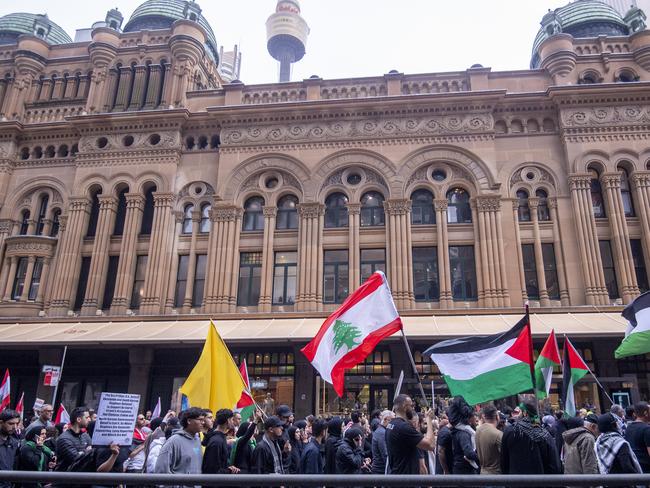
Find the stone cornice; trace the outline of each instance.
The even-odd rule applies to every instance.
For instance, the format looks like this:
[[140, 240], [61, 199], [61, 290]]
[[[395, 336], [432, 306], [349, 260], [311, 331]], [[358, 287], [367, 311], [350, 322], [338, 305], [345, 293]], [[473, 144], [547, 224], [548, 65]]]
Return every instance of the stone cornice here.
[[43, 236], [22, 235], [18, 236], [7, 237], [5, 241], [6, 245], [6, 257], [18, 256], [22, 256], [51, 258], [53, 256], [58, 240], [54, 238]]

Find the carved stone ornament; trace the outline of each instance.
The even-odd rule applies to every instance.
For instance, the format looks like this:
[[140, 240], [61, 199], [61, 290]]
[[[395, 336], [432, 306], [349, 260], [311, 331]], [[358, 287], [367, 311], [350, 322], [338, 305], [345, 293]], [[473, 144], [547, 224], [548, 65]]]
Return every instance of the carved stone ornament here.
[[566, 109], [562, 110], [562, 115], [561, 119], [564, 127], [583, 127], [594, 126], [598, 127], [607, 126], [618, 126], [632, 124], [640, 124], [650, 122], [650, 106], [646, 105], [638, 105], [634, 106], [588, 107], [584, 108]]
[[4, 142], [0, 142], [0, 159], [5, 158], [11, 158], [14, 156], [15, 150], [15, 145], [13, 141], [2, 141]]
[[317, 203], [303, 203], [298, 205], [298, 211], [301, 218], [307, 219], [311, 219], [318, 218], [319, 216], [324, 214], [325, 209], [324, 205]]
[[446, 211], [448, 208], [448, 200], [446, 199], [435, 199], [434, 202], [434, 206], [435, 210], [440, 211]]
[[263, 209], [263, 216], [266, 218], [273, 218], [277, 216], [277, 207], [272, 207], [264, 206]]
[[493, 130], [494, 120], [490, 113], [475, 114], [417, 117], [382, 119], [372, 119], [330, 122], [318, 122], [246, 127], [232, 126], [223, 128], [221, 134], [222, 146], [231, 146], [251, 144], [265, 144], [303, 142], [320, 142], [353, 138], [355, 139], [424, 136], [446, 134], [464, 134], [489, 132]]
[[50, 258], [54, 255], [54, 252], [58, 239], [44, 236], [26, 236], [14, 236], [6, 238], [6, 257], [19, 256], [32, 256]]
[[511, 187], [521, 182], [529, 183], [530, 184], [544, 182], [549, 183], [554, 186], [554, 180], [551, 174], [545, 169], [541, 167], [530, 165], [515, 171], [511, 177], [510, 183]]
[[384, 206], [386, 211], [389, 215], [407, 215], [411, 210], [411, 200], [405, 199], [399, 199], [395, 200], [388, 200], [384, 202]]
[[501, 198], [498, 196], [484, 196], [476, 198], [476, 208], [481, 212], [496, 212], [500, 210], [501, 206]]
[[[79, 146], [80, 153], [99, 153], [111, 151], [157, 150], [162, 149], [181, 149], [181, 137], [180, 132], [176, 131], [159, 131], [161, 132], [125, 134], [110, 134], [103, 136], [93, 135], [80, 137]], [[133, 141], [129, 146], [125, 146], [124, 139], [128, 136], [133, 137]], [[99, 147], [98, 140], [103, 137], [107, 140], [104, 147]], [[151, 135], [157, 134], [160, 138], [158, 142], [154, 145]]]
[[213, 207], [211, 211], [212, 217], [213, 222], [228, 222], [236, 220], [240, 214], [240, 208], [233, 206], [227, 206], [219, 205]]

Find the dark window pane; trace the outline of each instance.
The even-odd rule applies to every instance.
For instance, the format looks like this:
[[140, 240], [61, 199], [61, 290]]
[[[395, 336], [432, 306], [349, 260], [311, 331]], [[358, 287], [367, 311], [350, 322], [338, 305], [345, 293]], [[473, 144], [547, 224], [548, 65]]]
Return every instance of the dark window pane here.
[[335, 193], [328, 196], [325, 202], [325, 213], [324, 224], [325, 228], [348, 227], [348, 211], [347, 206], [348, 199], [343, 193]]
[[28, 262], [28, 258], [22, 257], [18, 259], [16, 272], [12, 289], [12, 300], [19, 300], [21, 297], [23, 292], [25, 281]]
[[524, 276], [527, 296], [531, 299], [538, 300], [539, 298], [539, 288], [534, 249], [534, 244], [522, 244], [522, 256], [524, 271]]
[[88, 280], [91, 261], [91, 257], [82, 257], [81, 264], [79, 279], [75, 299], [74, 306], [73, 310], [77, 311], [81, 309], [84, 299]]
[[186, 291], [187, 279], [188, 268], [189, 262], [189, 255], [180, 255], [179, 258], [177, 276], [175, 292], [174, 305], [176, 307], [182, 307]]
[[59, 232], [60, 226], [60, 220], [61, 210], [57, 209], [53, 212], [52, 222], [52, 226], [50, 232], [50, 237], [57, 237]]
[[459, 188], [455, 188], [447, 192], [448, 207], [447, 214], [448, 223], [472, 223], [472, 218], [470, 204], [469, 200], [470, 198], [466, 190]]
[[105, 310], [109, 310], [112, 304], [116, 283], [117, 273], [119, 260], [119, 256], [109, 256], [109, 259], [103, 296], [101, 309]]
[[42, 235], [45, 223], [45, 219], [49, 200], [49, 196], [44, 194], [41, 199], [37, 221], [35, 235]]
[[182, 226], [182, 234], [191, 234], [193, 227], [192, 215], [194, 210], [194, 205], [187, 205], [184, 210]]
[[474, 246], [449, 246], [452, 295], [454, 300], [473, 300], [477, 298], [476, 272], [475, 267]]
[[362, 249], [360, 252], [361, 278], [362, 283], [366, 281], [375, 271], [380, 271], [385, 272], [385, 249]]
[[424, 247], [422, 248], [413, 248], [413, 265], [414, 295], [416, 301], [435, 301], [439, 300], [439, 279], [437, 257], [437, 249], [434, 247]]
[[605, 209], [600, 181], [596, 178], [592, 178], [590, 188], [592, 203], [593, 212], [595, 218], [605, 218], [606, 216]]
[[433, 194], [427, 190], [417, 190], [411, 195], [412, 207], [411, 213], [412, 225], [422, 225], [435, 224], [435, 213], [433, 205]]
[[527, 222], [531, 220], [528, 198], [530, 197], [527, 192], [523, 190], [519, 190], [516, 194], [518, 199], [518, 220], [521, 222]]
[[127, 207], [126, 196], [125, 196], [128, 191], [128, 188], [121, 190], [118, 196], [118, 203], [113, 235], [118, 236], [124, 235], [123, 234]]
[[632, 217], [635, 215], [633, 199], [630, 189], [628, 175], [626, 171], [623, 171], [621, 177], [621, 183], [620, 187], [625, 217]]
[[276, 305], [291, 305], [295, 302], [296, 284], [296, 277], [297, 269], [296, 265], [297, 259], [297, 252], [275, 252], [275, 259], [272, 303]]
[[644, 255], [641, 240], [637, 239], [632, 239], [630, 242], [637, 283], [642, 294], [650, 289], [648, 279], [647, 271], [645, 265]]
[[130, 308], [133, 310], [137, 310], [140, 306], [141, 300], [144, 293], [144, 283], [148, 259], [148, 255], [137, 255], [136, 268], [130, 303]]
[[263, 215], [264, 199], [260, 197], [251, 197], [244, 203], [243, 230], [246, 231], [259, 231], [264, 229], [264, 217]]
[[608, 241], [599, 241], [599, 245], [605, 278], [606, 285], [608, 293], [610, 299], [616, 299], [620, 298], [617, 283], [615, 270], [610, 242]]
[[102, 193], [99, 191], [92, 196], [92, 200], [89, 219], [86, 237], [94, 237], [96, 234], [99, 212], [99, 204], [98, 195]]
[[28, 297], [29, 300], [36, 300], [41, 283], [41, 278], [43, 266], [43, 258], [36, 258], [32, 275]]
[[276, 222], [276, 227], [278, 230], [297, 229], [298, 225], [297, 207], [298, 203], [298, 198], [293, 195], [287, 195], [279, 199]]
[[155, 186], [150, 188], [146, 191], [145, 196], [145, 202], [143, 212], [140, 234], [145, 235], [150, 235], [152, 230], [154, 211], [155, 210], [153, 193], [157, 190]]
[[240, 306], [258, 306], [261, 280], [262, 252], [253, 252], [251, 253], [241, 253], [240, 258], [240, 262], [239, 279], [237, 303]]
[[206, 273], [207, 255], [201, 254], [196, 256], [196, 263], [192, 301], [192, 307], [200, 307], [202, 304], [204, 293], [204, 289]]
[[539, 200], [537, 211], [538, 215], [538, 221], [550, 221], [550, 213], [548, 205], [548, 196], [545, 191], [540, 189], [536, 191], [536, 195]]
[[22, 215], [21, 220], [21, 225], [19, 233], [21, 235], [27, 235], [28, 230], [29, 226], [30, 212], [29, 210], [24, 210], [21, 215]]
[[206, 233], [210, 232], [211, 225], [210, 218], [211, 204], [206, 204], [201, 207], [201, 211], [200, 232], [202, 233]]
[[547, 291], [550, 299], [556, 300], [560, 300], [560, 294], [556, 260], [554, 249], [554, 244], [550, 243], [542, 243], [542, 251]]
[[383, 205], [384, 199], [380, 193], [376, 192], [368, 192], [361, 197], [361, 206], [360, 223], [361, 227], [374, 226], [383, 226], [385, 218]]
[[349, 291], [348, 260], [348, 250], [334, 250], [332, 251], [324, 251], [324, 279], [323, 303], [342, 303], [348, 295]]

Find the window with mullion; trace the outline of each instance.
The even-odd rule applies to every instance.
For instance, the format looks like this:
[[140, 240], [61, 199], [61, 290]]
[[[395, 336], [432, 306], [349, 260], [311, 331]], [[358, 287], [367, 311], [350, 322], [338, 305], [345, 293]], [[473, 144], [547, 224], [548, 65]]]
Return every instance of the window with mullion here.
[[555, 300], [560, 300], [560, 294], [556, 260], [554, 248], [554, 243], [542, 243], [542, 253], [546, 285], [546, 288], [550, 299]]
[[415, 301], [419, 301], [426, 302], [439, 300], [439, 278], [437, 256], [437, 247], [422, 247], [420, 248], [413, 248], [413, 267], [414, 295]]
[[242, 224], [242, 231], [262, 231], [264, 228], [264, 221], [263, 208], [265, 203], [263, 198], [259, 197], [251, 197], [246, 202], [244, 206], [244, 212]]
[[130, 309], [135, 310], [139, 309], [144, 290], [144, 284], [145, 276], [148, 260], [148, 255], [138, 255], [136, 261], [136, 267], [134, 276], [134, 280], [130, 302]]
[[116, 283], [119, 260], [119, 255], [113, 255], [115, 256], [110, 256], [106, 273], [105, 284], [101, 308], [104, 310], [109, 310], [112, 304]]
[[275, 305], [293, 305], [295, 302], [297, 267], [297, 252], [276, 252], [275, 255], [273, 293], [272, 303]]
[[348, 250], [333, 250], [331, 251], [324, 251], [323, 299], [323, 303], [342, 303], [349, 294], [349, 275]]
[[29, 300], [36, 300], [41, 283], [41, 278], [44, 260], [42, 257], [37, 257], [35, 261], [31, 280], [28, 297]]
[[262, 252], [245, 252], [240, 255], [239, 277], [237, 303], [238, 306], [258, 306], [261, 282]]
[[365, 282], [375, 271], [381, 271], [385, 273], [385, 249], [362, 249], [360, 251], [361, 283]]
[[522, 244], [522, 258], [524, 270], [524, 276], [526, 288], [527, 297], [534, 300], [539, 300], [539, 288], [537, 271], [533, 244]]
[[468, 245], [463, 246], [450, 246], [449, 249], [452, 295], [454, 300], [473, 300], [477, 299], [477, 287], [474, 246]]
[[45, 220], [49, 199], [48, 195], [44, 195], [41, 200], [37, 219], [36, 230], [35, 235], [42, 235], [44, 230]]
[[367, 192], [361, 199], [360, 222], [360, 227], [381, 226], [385, 225], [385, 216], [383, 204], [384, 200], [383, 196], [377, 192]]
[[603, 241], [599, 241], [599, 245], [607, 291], [610, 299], [616, 299], [620, 298], [617, 282], [614, 261], [610, 241], [601, 240]]
[[635, 271], [638, 287], [642, 294], [650, 289], [648, 279], [647, 271], [645, 265], [644, 255], [641, 240], [637, 239], [631, 239], [630, 244]]
[[298, 216], [297, 212], [298, 198], [293, 195], [286, 195], [279, 200], [278, 205], [276, 221], [276, 229], [281, 230], [298, 229]]
[[178, 265], [176, 285], [174, 299], [174, 306], [178, 308], [183, 306], [184, 299], [186, 291], [187, 283], [187, 277], [189, 261], [189, 255], [179, 255], [178, 260]]
[[25, 281], [28, 262], [28, 257], [20, 257], [17, 264], [15, 277], [12, 289], [12, 300], [19, 300], [21, 297], [23, 292]]
[[192, 302], [192, 307], [200, 307], [203, 301], [206, 272], [207, 256], [206, 254], [198, 254], [196, 258], [194, 281], [193, 287]]
[[347, 207], [348, 199], [343, 193], [333, 193], [327, 197], [325, 203], [324, 228], [331, 228], [348, 227], [348, 209]]
[[411, 215], [411, 220], [413, 225], [427, 225], [436, 223], [436, 217], [433, 205], [433, 194], [427, 190], [416, 190], [411, 197], [412, 204]]

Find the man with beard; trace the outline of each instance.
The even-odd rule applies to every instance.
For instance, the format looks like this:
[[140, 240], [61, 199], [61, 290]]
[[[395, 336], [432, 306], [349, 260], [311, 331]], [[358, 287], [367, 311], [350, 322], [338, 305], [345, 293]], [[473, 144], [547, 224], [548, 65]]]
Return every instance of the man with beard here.
[[433, 423], [434, 411], [428, 410], [425, 415], [427, 426], [426, 434], [424, 436], [409, 423], [414, 418], [414, 403], [410, 396], [401, 393], [395, 398], [393, 407], [396, 417], [388, 424], [386, 434], [386, 441], [388, 453], [388, 473], [393, 474], [420, 474], [420, 466], [418, 449], [433, 451], [436, 445], [435, 438], [436, 428]]
[[535, 400], [526, 400], [520, 404], [521, 415], [514, 424], [506, 428], [502, 438], [501, 449], [501, 474], [560, 474], [561, 471], [554, 441], [549, 432], [540, 425], [537, 407]]

